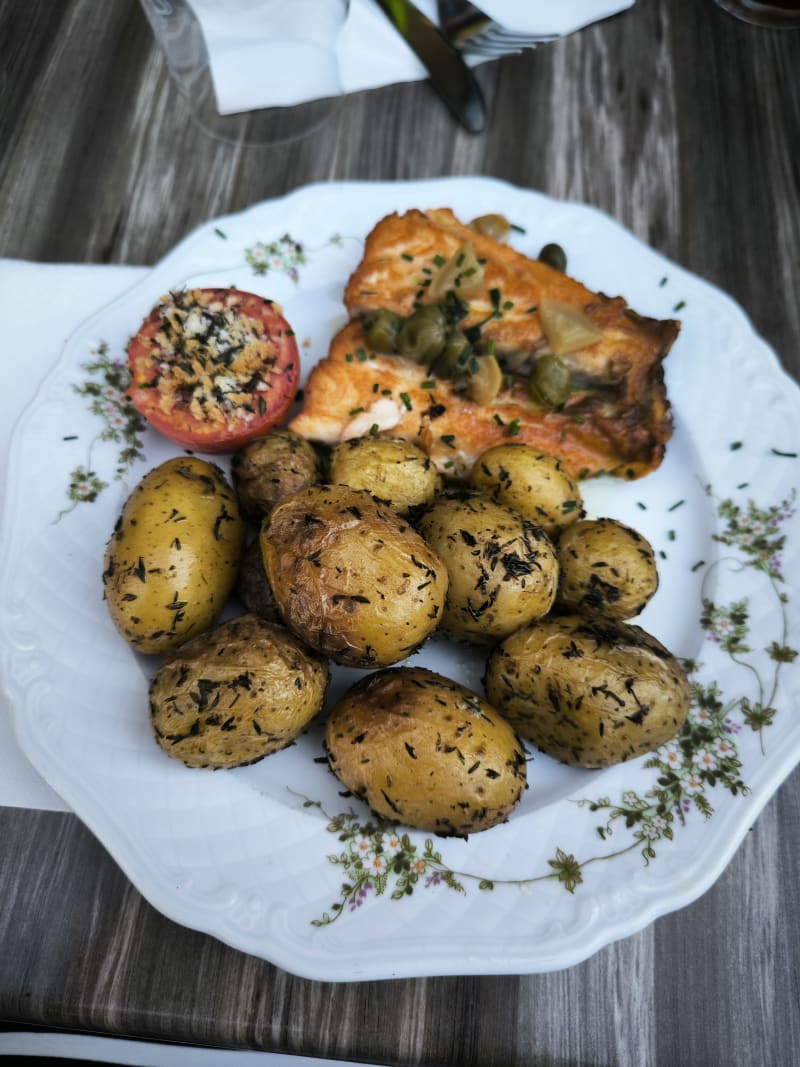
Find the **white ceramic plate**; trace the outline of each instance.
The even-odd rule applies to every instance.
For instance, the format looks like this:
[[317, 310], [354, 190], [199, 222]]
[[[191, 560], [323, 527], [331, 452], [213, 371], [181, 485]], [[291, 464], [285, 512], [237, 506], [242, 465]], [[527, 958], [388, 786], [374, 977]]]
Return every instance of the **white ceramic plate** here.
[[[89, 826], [148, 900], [170, 918], [304, 976], [325, 980], [543, 971], [568, 966], [693, 899], [713, 883], [764, 804], [799, 759], [800, 721], [797, 716], [798, 539], [794, 513], [800, 393], [731, 299], [664, 259], [598, 211], [483, 179], [461, 178], [398, 184], [317, 185], [200, 227], [138, 284], [79, 328], [17, 429], [11, 450], [0, 607], [3, 670], [20, 743], [33, 764]], [[150, 737], [145, 686], [155, 663], [132, 652], [109, 623], [101, 592], [102, 551], [126, 496], [145, 471], [177, 451], [151, 431], [140, 431], [119, 397], [119, 367], [127, 339], [162, 292], [185, 283], [238, 286], [280, 300], [301, 341], [306, 369], [325, 354], [329, 337], [345, 319], [340, 296], [370, 226], [393, 208], [447, 206], [466, 218], [499, 209], [524, 230], [513, 243], [533, 256], [549, 240], [566, 246], [570, 272], [597, 290], [623, 294], [641, 314], [682, 318], [684, 328], [666, 363], [677, 428], [660, 471], [634, 484], [604, 478], [585, 487], [590, 514], [611, 514], [641, 529], [659, 553], [661, 589], [638, 621], [688, 662], [696, 700], [681, 738], [649, 757], [602, 772], [578, 772], [533, 753], [526, 796], [508, 823], [463, 842], [378, 825], [358, 803], [344, 798], [323, 763], [319, 729], [253, 767], [226, 772], [192, 771], [165, 756]], [[483, 665], [480, 657], [436, 641], [412, 659], [479, 688]], [[333, 696], [359, 672], [338, 670]]]

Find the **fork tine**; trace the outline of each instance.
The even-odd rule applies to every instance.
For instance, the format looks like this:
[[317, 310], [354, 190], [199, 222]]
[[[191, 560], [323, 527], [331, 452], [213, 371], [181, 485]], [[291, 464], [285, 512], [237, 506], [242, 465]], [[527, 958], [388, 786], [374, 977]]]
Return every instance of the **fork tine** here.
[[462, 54], [487, 58], [500, 58], [507, 55], [517, 54], [524, 50], [521, 46], [505, 46], [488, 43], [483, 43], [471, 41], [461, 46]]
[[525, 47], [531, 47], [558, 39], [558, 35], [547, 34], [543, 35], [530, 34], [505, 30], [498, 27], [489, 27], [473, 36], [472, 40], [488, 44], [499, 44], [504, 46]]
[[539, 42], [534, 38], [515, 36], [501, 37], [487, 33], [476, 35], [462, 45], [462, 50], [469, 53], [492, 56], [500, 56], [506, 54], [516, 53], [529, 48], [535, 48]]

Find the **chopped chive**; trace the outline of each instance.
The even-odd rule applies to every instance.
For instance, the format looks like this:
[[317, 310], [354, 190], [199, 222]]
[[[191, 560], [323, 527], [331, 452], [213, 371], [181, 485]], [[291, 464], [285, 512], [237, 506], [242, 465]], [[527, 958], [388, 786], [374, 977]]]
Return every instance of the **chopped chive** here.
[[789, 458], [797, 458], [798, 453], [794, 452], [781, 451], [775, 448], [771, 448], [770, 450], [772, 454], [780, 457]]
[[504, 426], [505, 424], [503, 418], [499, 414], [495, 413], [493, 416], [494, 420], [498, 426]]
[[519, 434], [520, 430], [520, 421], [517, 417], [508, 425], [508, 432], [511, 436], [515, 436]]
[[219, 228], [215, 227], [213, 232], [222, 239], [227, 239], [227, 235]]
[[669, 530], [667, 536], [669, 541], [675, 541], [676, 539], [676, 534], [674, 530]]
[[401, 254], [401, 258], [406, 261], [408, 262], [412, 262], [413, 260], [413, 256], [408, 253], [403, 253]]
[[62, 440], [67, 441], [76, 440], [78, 439], [78, 435], [74, 434], [70, 435], [62, 436]]
[[420, 383], [420, 388], [425, 389], [431, 389], [435, 388], [437, 384], [435, 380], [428, 379]]
[[670, 512], [675, 511], [685, 503], [685, 500], [681, 499], [672, 505], [667, 509]]
[[376, 436], [379, 430], [379, 427], [377, 423], [374, 423], [370, 426], [369, 433], [372, 436]]
[[735, 441], [730, 444], [730, 450], [734, 451], [739, 449], [743, 446], [741, 441]]
[[412, 404], [410, 396], [407, 392], [401, 392], [399, 395], [400, 399], [403, 403], [408, 411], [412, 411]]
[[664, 287], [667, 283], [668, 279], [667, 276], [663, 276], [660, 280], [659, 283], [659, 287]]
[[676, 312], [682, 310], [686, 306], [686, 302], [683, 300], [679, 300], [674, 306], [672, 310]]
[[700, 560], [692, 566], [691, 570], [694, 572], [701, 568], [701, 567], [705, 565], [705, 560]]
[[440, 439], [446, 446], [454, 449], [455, 447], [454, 440], [455, 442], [455, 435], [451, 434], [444, 434], [446, 435], [441, 435]]
[[349, 411], [349, 416], [352, 417], [364, 411], [363, 406], [354, 408]]

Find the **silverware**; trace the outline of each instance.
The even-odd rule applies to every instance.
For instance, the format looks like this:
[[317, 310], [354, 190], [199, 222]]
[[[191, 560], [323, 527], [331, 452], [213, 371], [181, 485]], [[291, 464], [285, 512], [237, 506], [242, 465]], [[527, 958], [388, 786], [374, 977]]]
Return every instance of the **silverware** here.
[[481, 89], [459, 50], [445, 37], [439, 28], [408, 0], [377, 0], [378, 4], [418, 57], [427, 71], [432, 85], [465, 128], [474, 133], [483, 130], [485, 118], [485, 106]]
[[438, 21], [443, 33], [463, 54], [493, 58], [516, 53], [528, 48], [535, 48], [537, 44], [557, 39], [558, 34], [536, 34], [507, 30], [467, 0], [437, 0]]

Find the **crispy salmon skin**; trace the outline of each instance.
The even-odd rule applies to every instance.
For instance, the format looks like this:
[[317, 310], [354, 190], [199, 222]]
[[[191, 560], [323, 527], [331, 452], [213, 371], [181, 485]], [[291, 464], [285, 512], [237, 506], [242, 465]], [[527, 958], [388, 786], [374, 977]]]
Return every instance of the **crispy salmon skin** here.
[[[569, 276], [461, 223], [449, 208], [387, 215], [367, 236], [363, 258], [347, 283], [343, 299], [351, 321], [333, 338], [327, 357], [312, 370], [304, 392], [303, 408], [290, 427], [307, 438], [329, 444], [368, 433], [379, 433], [420, 443], [443, 473], [456, 478], [466, 476], [482, 451], [509, 439], [529, 443], [560, 458], [575, 477], [607, 473], [630, 479], [645, 476], [660, 465], [673, 428], [663, 375], [663, 362], [680, 330], [678, 321], [649, 319], [632, 311], [624, 299], [593, 292]], [[452, 292], [444, 295], [458, 310], [458, 326], [475, 339], [476, 353], [494, 353], [503, 371], [503, 385], [490, 402], [471, 400], [458, 383], [404, 357], [371, 349], [364, 331], [365, 319], [381, 308], [405, 316], [443, 296], [432, 297], [437, 271], [469, 244], [483, 271], [480, 284], [463, 298]], [[564, 402], [553, 407], [532, 398], [527, 380], [537, 360], [550, 351], [539, 310], [544, 299], [575, 309], [592, 327], [592, 341], [559, 357], [569, 368], [571, 388]]]

